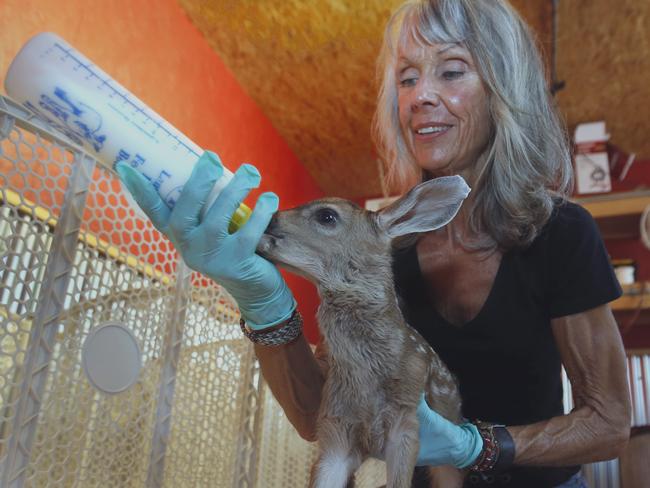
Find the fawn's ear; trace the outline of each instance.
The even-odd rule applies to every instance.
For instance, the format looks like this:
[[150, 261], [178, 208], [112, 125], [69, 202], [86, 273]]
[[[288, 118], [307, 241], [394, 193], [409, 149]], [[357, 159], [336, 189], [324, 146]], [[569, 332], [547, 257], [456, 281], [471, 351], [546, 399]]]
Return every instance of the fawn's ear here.
[[414, 187], [405, 195], [387, 207], [377, 212], [378, 223], [387, 233], [391, 239], [408, 234], [425, 232], [437, 229], [451, 221], [458, 211], [463, 201], [471, 190], [461, 176], [445, 176], [426, 181]]

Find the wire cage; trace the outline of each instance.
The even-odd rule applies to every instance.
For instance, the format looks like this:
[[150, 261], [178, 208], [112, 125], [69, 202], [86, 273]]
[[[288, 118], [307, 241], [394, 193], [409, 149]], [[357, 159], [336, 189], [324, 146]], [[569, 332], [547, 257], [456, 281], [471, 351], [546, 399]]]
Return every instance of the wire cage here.
[[[5, 98], [2, 103], [0, 251], [0, 486], [252, 486], [253, 421], [264, 392], [251, 348], [237, 333], [237, 311], [232, 300], [217, 286], [188, 271], [169, 243], [147, 222], [139, 218], [124, 197], [118, 181], [110, 172], [95, 164], [95, 160]], [[82, 346], [92, 330], [109, 320], [125, 324], [138, 340], [142, 364], [136, 383], [122, 393], [106, 394], [94, 389], [82, 370]]]

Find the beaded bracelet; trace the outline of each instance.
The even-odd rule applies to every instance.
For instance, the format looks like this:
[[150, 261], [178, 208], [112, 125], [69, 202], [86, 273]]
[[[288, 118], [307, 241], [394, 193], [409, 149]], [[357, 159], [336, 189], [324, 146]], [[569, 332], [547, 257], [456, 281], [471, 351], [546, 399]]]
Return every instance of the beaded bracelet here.
[[240, 321], [240, 326], [243, 333], [248, 339], [255, 343], [267, 346], [277, 346], [286, 344], [292, 342], [301, 334], [303, 322], [301, 314], [296, 310], [289, 319], [278, 327], [274, 327], [269, 329], [258, 330], [254, 330], [247, 327], [243, 318]]
[[471, 471], [482, 473], [503, 471], [511, 466], [513, 462], [515, 453], [513, 440], [509, 433], [504, 425], [496, 425], [483, 422], [478, 420], [474, 422], [483, 440], [483, 448], [479, 456], [475, 462], [470, 468]]

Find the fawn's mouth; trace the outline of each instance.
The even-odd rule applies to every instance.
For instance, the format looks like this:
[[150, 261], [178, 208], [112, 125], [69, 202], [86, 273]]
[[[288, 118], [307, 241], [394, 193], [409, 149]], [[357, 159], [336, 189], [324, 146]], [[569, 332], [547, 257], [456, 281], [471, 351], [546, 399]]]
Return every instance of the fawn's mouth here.
[[265, 232], [262, 236], [259, 241], [256, 249], [258, 253], [263, 257], [273, 262], [278, 262], [274, 257], [274, 252], [278, 247], [278, 241], [281, 237]]
[[284, 249], [285, 253], [283, 255], [283, 250], [281, 243], [283, 236], [274, 235], [267, 232], [265, 232], [258, 243], [256, 250], [259, 255], [281, 268], [305, 278], [310, 281], [315, 282], [312, 277], [294, 264], [290, 264], [295, 260], [286, 255], [286, 249]]
[[276, 242], [275, 237], [271, 236], [267, 234], [263, 234], [259, 241], [256, 249], [258, 253], [263, 255], [269, 251], [276, 246]]

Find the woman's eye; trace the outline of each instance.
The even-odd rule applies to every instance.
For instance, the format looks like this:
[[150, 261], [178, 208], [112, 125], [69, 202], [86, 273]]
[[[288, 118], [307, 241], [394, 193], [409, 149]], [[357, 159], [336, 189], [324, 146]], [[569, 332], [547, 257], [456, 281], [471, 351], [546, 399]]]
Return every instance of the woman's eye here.
[[328, 208], [319, 209], [316, 213], [316, 219], [319, 224], [326, 225], [330, 226], [335, 224], [338, 218], [338, 214], [332, 209]]
[[401, 80], [400, 81], [400, 86], [404, 87], [408, 87], [413, 86], [416, 84], [417, 80], [416, 78], [406, 78]]
[[407, 66], [399, 70], [398, 75], [399, 83], [400, 87], [410, 87], [416, 85], [420, 74], [418, 70], [413, 67]]
[[449, 60], [442, 64], [439, 68], [439, 72], [441, 73], [442, 79], [447, 80], [454, 80], [463, 77], [467, 70], [467, 65], [464, 61], [455, 59], [453, 60]]
[[459, 71], [446, 71], [444, 72], [443, 73], [443, 78], [446, 80], [454, 80], [459, 78], [463, 76], [465, 72]]

